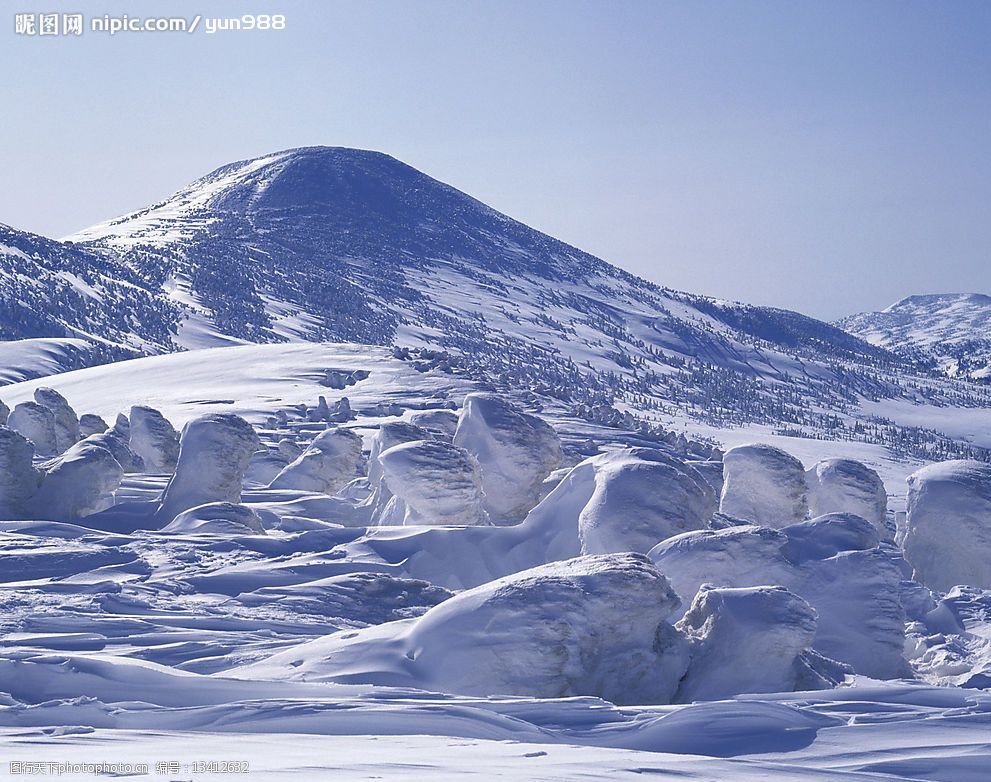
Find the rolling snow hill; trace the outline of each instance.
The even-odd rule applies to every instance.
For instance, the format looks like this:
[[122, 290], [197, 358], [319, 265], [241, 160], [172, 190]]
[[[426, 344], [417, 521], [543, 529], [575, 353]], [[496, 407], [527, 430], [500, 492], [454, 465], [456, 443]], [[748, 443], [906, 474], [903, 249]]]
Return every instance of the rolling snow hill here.
[[991, 324], [991, 296], [975, 293], [918, 295], [907, 297], [879, 312], [860, 313], [840, 320], [836, 325], [871, 343], [902, 354], [929, 357], [948, 375], [978, 378], [991, 377], [991, 339], [988, 335]]

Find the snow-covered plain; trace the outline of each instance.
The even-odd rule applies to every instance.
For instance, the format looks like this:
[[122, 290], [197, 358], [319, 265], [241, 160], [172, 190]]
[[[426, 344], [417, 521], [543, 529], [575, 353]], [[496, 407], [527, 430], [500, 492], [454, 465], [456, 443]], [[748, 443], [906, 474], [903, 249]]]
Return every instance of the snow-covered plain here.
[[[991, 764], [991, 637], [991, 594], [970, 587], [933, 595], [911, 580], [911, 568], [873, 523], [848, 514], [758, 528], [717, 512], [720, 462], [691, 458], [630, 432], [575, 419], [564, 406], [513, 400], [497, 423], [463, 406], [478, 384], [456, 374], [417, 366], [385, 349], [353, 344], [244, 345], [138, 359], [5, 386], [0, 397], [8, 407], [61, 393], [77, 414], [97, 414], [110, 424], [136, 404], [157, 408], [184, 437], [175, 476], [141, 469], [124, 474], [110, 509], [56, 522], [22, 514], [0, 523], [0, 693], [2, 762], [145, 763], [179, 762], [174, 779], [229, 779], [188, 765], [197, 762], [248, 762], [252, 779], [452, 779], [456, 778], [631, 779], [651, 775], [698, 780], [887, 779], [984, 780]], [[447, 463], [474, 464], [484, 487], [486, 463], [504, 477], [511, 465], [520, 496], [468, 518], [446, 519], [441, 471]], [[875, 446], [778, 437], [809, 470], [822, 460]], [[715, 588], [692, 594], [719, 548], [681, 542], [735, 537], [752, 542], [709, 573]], [[308, 461], [303, 489], [273, 479], [321, 436], [333, 442]], [[877, 448], [870, 463], [895, 488], [919, 467]], [[212, 455], [251, 445], [246, 433], [223, 425], [234, 414], [253, 425], [265, 453], [216, 461]], [[624, 552], [652, 536], [670, 538], [650, 559]], [[883, 681], [862, 675], [883, 650], [892, 657]], [[171, 478], [172, 493], [209, 503], [189, 510], [161, 499]], [[358, 434], [365, 455], [356, 464], [346, 436], [320, 435], [327, 430]], [[514, 524], [522, 490], [534, 486], [529, 514]], [[407, 497], [416, 515], [382, 513], [398, 497]], [[431, 469], [423, 476], [403, 472], [421, 450]], [[832, 492], [829, 506], [864, 502], [860, 493]], [[561, 438], [559, 460], [546, 462], [549, 433]], [[866, 651], [835, 662], [837, 644]], [[526, 407], [554, 429], [533, 429]], [[761, 440], [760, 431], [736, 431], [731, 437]], [[42, 486], [52, 466], [36, 459]], [[147, 429], [129, 432], [147, 449]], [[225, 480], [246, 469], [238, 490]], [[69, 769], [60, 778], [93, 778]]]

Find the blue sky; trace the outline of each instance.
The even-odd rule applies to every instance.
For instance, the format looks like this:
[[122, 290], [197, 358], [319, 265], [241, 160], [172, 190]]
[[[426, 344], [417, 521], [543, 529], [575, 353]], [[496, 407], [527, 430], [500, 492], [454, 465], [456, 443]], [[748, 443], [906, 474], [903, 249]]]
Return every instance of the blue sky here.
[[33, 5], [8, 6], [0, 48], [4, 115], [0, 124], [4, 177], [0, 193], [0, 222], [55, 237], [152, 202], [225, 162], [310, 143], [383, 150], [515, 217], [626, 268], [670, 287], [800, 310], [824, 318], [883, 307], [908, 293], [991, 290], [988, 259], [991, 242], [991, 2], [784, 1], [670, 2], [532, 0], [266, 3], [82, 0], [49, 5], [93, 15], [224, 16], [250, 11], [286, 14], [283, 32], [86, 35], [74, 40], [15, 37], [13, 11]]

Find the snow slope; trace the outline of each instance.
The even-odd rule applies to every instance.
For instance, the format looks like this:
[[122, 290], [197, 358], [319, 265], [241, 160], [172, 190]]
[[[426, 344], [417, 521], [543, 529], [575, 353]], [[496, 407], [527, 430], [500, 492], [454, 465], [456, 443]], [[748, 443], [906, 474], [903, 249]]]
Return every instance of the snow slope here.
[[[938, 614], [942, 632], [919, 626], [911, 635], [918, 672], [941, 684], [853, 679], [838, 687], [810, 692], [749, 695], [696, 704], [618, 707], [593, 697], [452, 695], [444, 678], [460, 678], [496, 673], [529, 688], [532, 647], [551, 672], [575, 677], [575, 692], [588, 692], [584, 685], [628, 681], [668, 636], [652, 634], [666, 608], [660, 577], [631, 555], [609, 555], [631, 564], [597, 570], [585, 559], [547, 567], [543, 562], [580, 554], [579, 516], [588, 505], [603, 519], [631, 506], [628, 492], [596, 492], [596, 476], [587, 463], [550, 492], [541, 511], [519, 526], [364, 527], [342, 513], [345, 505], [360, 513], [371, 486], [358, 479], [333, 497], [245, 482], [240, 505], [193, 510], [166, 529], [108, 530], [107, 515], [68, 522], [0, 521], [0, 693], [0, 740], [5, 760], [85, 761], [248, 760], [253, 778], [453, 778], [458, 774], [556, 779], [619, 779], [674, 772], [687, 779], [981, 779], [987, 767], [991, 703], [980, 685], [991, 666], [991, 594], [972, 590], [948, 596]], [[5, 386], [0, 396], [9, 405], [30, 399], [41, 385], [56, 387], [79, 412], [99, 412], [107, 421], [139, 401], [160, 408], [176, 427], [206, 413], [241, 413], [253, 422], [267, 448], [290, 432], [301, 447], [327, 427], [327, 418], [346, 395], [352, 417], [335, 424], [360, 434], [368, 451], [380, 424], [451, 415], [480, 384], [463, 375], [367, 345], [303, 344], [238, 346], [136, 359]], [[761, 614], [748, 594], [719, 615], [723, 626], [696, 633], [708, 665], [719, 664], [718, 684], [731, 690], [744, 671], [751, 682], [796, 681], [751, 667], [720, 664], [790, 630], [791, 598], [784, 600], [782, 621]], [[592, 467], [642, 461], [645, 452], [617, 450], [643, 436], [575, 418], [565, 405], [530, 399], [528, 410], [557, 427], [569, 465], [580, 459], [587, 440], [615, 453], [597, 458]], [[416, 670], [406, 651], [419, 656], [429, 676], [402, 678], [402, 687], [300, 679], [326, 665], [325, 648], [364, 645], [381, 655], [352, 660], [354, 671], [384, 661], [394, 670]], [[120, 515], [152, 512], [169, 476], [129, 473], [117, 493]], [[501, 664], [472, 669], [477, 650], [488, 646]], [[613, 645], [631, 653], [632, 665], [610, 666]], [[216, 523], [222, 517], [256, 519], [264, 528]], [[544, 658], [539, 642], [580, 653]], [[731, 643], [737, 631], [751, 639], [753, 626], [763, 634], [751, 645]], [[828, 578], [839, 614], [841, 577]], [[838, 442], [795, 440], [810, 447], [839, 448]], [[442, 440], [454, 436], [449, 425], [427, 435]], [[885, 471], [911, 469], [889, 455]], [[675, 447], [654, 443], [675, 461]], [[636, 599], [647, 589], [650, 612]], [[641, 586], [625, 590], [627, 573]], [[481, 585], [453, 597], [450, 589]], [[558, 617], [550, 602], [568, 608]], [[179, 778], [200, 778], [183, 768]]]

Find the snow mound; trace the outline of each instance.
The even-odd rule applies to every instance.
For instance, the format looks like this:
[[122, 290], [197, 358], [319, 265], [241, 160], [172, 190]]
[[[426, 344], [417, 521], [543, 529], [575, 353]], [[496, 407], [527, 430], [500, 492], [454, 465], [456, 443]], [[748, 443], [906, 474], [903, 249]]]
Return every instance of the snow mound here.
[[175, 470], [179, 454], [179, 435], [169, 421], [156, 409], [146, 406], [131, 406], [129, 414], [129, 446], [132, 452], [140, 458], [146, 472], [160, 474], [171, 474]]
[[51, 462], [42, 466], [45, 472], [39, 491], [30, 505], [35, 517], [56, 521], [69, 521], [92, 514], [110, 507], [114, 504], [114, 493], [118, 488], [123, 477], [123, 470], [110, 451], [89, 441], [80, 441]]
[[35, 453], [40, 456], [51, 456], [58, 453], [54, 414], [46, 407], [30, 400], [17, 404], [9, 414], [6, 426], [22, 435], [33, 443]]
[[566, 477], [568, 488], [562, 491], [552, 491], [532, 512], [528, 520], [545, 519], [544, 523], [578, 535], [581, 554], [597, 554], [627, 552], [645, 553], [660, 541], [689, 530], [702, 529], [716, 510], [716, 496], [703, 476], [686, 463], [661, 451], [642, 448], [618, 450], [586, 459], [571, 470]]
[[238, 670], [239, 675], [394, 685], [473, 695], [529, 695], [543, 697], [598, 696], [616, 703], [669, 703], [688, 664], [688, 644], [665, 620], [681, 603], [666, 580], [643, 555], [623, 554], [585, 557], [544, 565], [459, 593], [413, 621], [396, 622], [356, 632], [339, 633], [283, 651], [262, 662]]
[[476, 457], [481, 467], [486, 509], [495, 523], [517, 523], [539, 502], [543, 480], [562, 463], [560, 439], [552, 427], [540, 418], [523, 412], [502, 397], [486, 393], [471, 393], [466, 396], [454, 438], [454, 444], [466, 449]]
[[61, 453], [69, 448], [80, 439], [80, 431], [79, 420], [66, 399], [56, 390], [46, 387], [40, 387], [34, 390], [34, 401], [50, 410], [54, 417], [56, 452]]
[[215, 502], [194, 507], [179, 514], [160, 531], [164, 533], [187, 534], [213, 534], [228, 535], [265, 534], [261, 517], [252, 509], [246, 506], [230, 502]]
[[907, 527], [903, 545], [906, 559], [914, 569], [916, 579], [930, 588], [945, 592], [957, 585], [965, 584], [987, 589], [991, 587], [991, 465], [978, 461], [955, 460], [929, 465], [908, 477], [908, 498]]
[[848, 513], [855, 514], [867, 520], [877, 528], [883, 539], [890, 540], [893, 536], [886, 526], [887, 494], [882, 480], [876, 471], [855, 460], [834, 458], [818, 462], [805, 474], [809, 490], [809, 504], [810, 514], [815, 517], [831, 513]]
[[[816, 612], [805, 600], [780, 586], [761, 586], [745, 588], [715, 588], [703, 584], [685, 615], [675, 627], [687, 636], [692, 646], [690, 665], [679, 689], [678, 700], [683, 702], [724, 699], [741, 693], [786, 692], [805, 688], [815, 677], [805, 659], [816, 633], [817, 623]], [[827, 687], [837, 682], [822, 682]]]
[[271, 488], [300, 490], [328, 494], [333, 494], [358, 475], [358, 468], [361, 461], [362, 442], [360, 437], [349, 430], [340, 428], [330, 428], [319, 434], [305, 451], [283, 469], [270, 483]]
[[900, 601], [903, 575], [895, 554], [877, 547], [877, 531], [865, 520], [853, 516], [833, 515], [775, 530], [767, 527], [741, 526], [712, 531], [689, 532], [660, 543], [648, 555], [681, 596], [695, 595], [704, 584], [723, 587], [781, 586], [807, 600], [818, 612], [818, 623], [813, 648], [821, 654], [852, 666], [856, 672], [879, 678], [893, 678], [908, 674], [903, 654], [905, 637], [905, 612]]
[[759, 525], [778, 528], [803, 520], [808, 514], [807, 492], [804, 468], [800, 461], [780, 448], [764, 444], [747, 444], [730, 449], [724, 456], [724, 480], [719, 509], [722, 513]]
[[379, 513], [377, 520], [379, 524], [422, 525], [450, 525], [475, 526], [488, 524], [489, 516], [483, 506], [482, 480], [478, 463], [468, 451], [440, 440], [418, 440], [393, 446], [379, 455], [377, 461], [382, 471], [382, 479], [390, 496], [388, 503]]
[[195, 418], [184, 426], [181, 438], [179, 456], [175, 472], [162, 494], [158, 511], [159, 516], [171, 520], [181, 512], [211, 502], [239, 502], [243, 475], [252, 455], [259, 445], [259, 439], [253, 428], [242, 418], [234, 414], [214, 413]]

